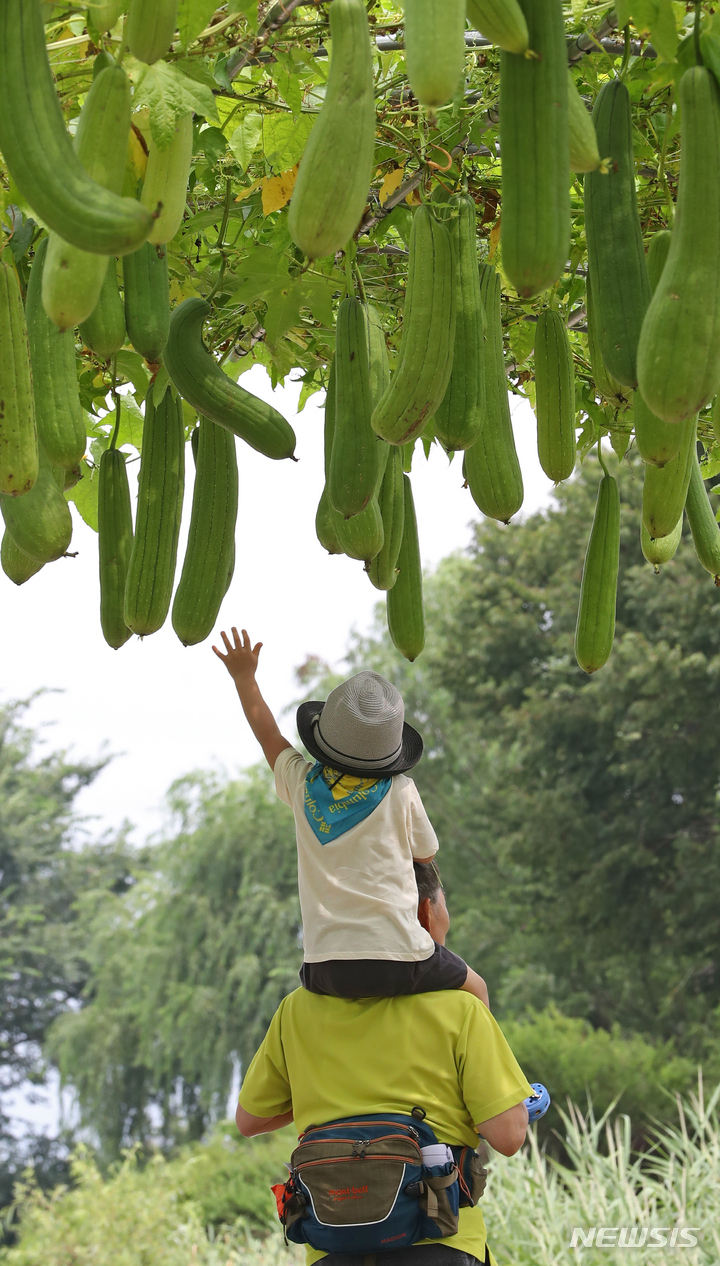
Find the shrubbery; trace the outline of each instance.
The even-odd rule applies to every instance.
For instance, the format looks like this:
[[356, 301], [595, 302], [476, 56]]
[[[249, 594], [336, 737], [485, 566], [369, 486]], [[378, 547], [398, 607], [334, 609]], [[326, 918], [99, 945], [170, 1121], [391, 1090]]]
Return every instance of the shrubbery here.
[[585, 1105], [589, 1098], [596, 1114], [608, 1113], [616, 1102], [617, 1111], [630, 1117], [639, 1133], [656, 1120], [668, 1121], [676, 1116], [675, 1093], [688, 1091], [697, 1080], [697, 1069], [693, 1061], [678, 1055], [670, 1042], [653, 1045], [637, 1034], [623, 1036], [618, 1025], [611, 1032], [593, 1028], [587, 1021], [563, 1015], [552, 1005], [529, 1019], [503, 1021], [502, 1026], [517, 1059], [529, 1080], [543, 1082], [550, 1090], [554, 1105], [541, 1127], [541, 1138], [560, 1125], [559, 1109], [566, 1108], [568, 1098], [576, 1104]]
[[[230, 1127], [218, 1131], [207, 1145], [193, 1145], [169, 1163], [158, 1156], [141, 1170], [132, 1152], [104, 1181], [87, 1154], [79, 1153], [74, 1162], [75, 1187], [46, 1196], [31, 1183], [20, 1190], [21, 1238], [17, 1246], [0, 1252], [3, 1266], [222, 1266], [280, 1266], [280, 1262], [302, 1263], [302, 1249], [286, 1250], [272, 1214], [272, 1199], [264, 1184], [277, 1176], [293, 1139], [290, 1131], [252, 1142], [233, 1140]], [[544, 1156], [534, 1131], [522, 1152], [510, 1160], [494, 1155], [483, 1207], [490, 1244], [501, 1266], [571, 1266], [578, 1258], [570, 1243], [573, 1227], [693, 1227], [699, 1244], [683, 1251], [684, 1266], [715, 1266], [720, 1252], [717, 1229], [720, 1224], [720, 1124], [717, 1113], [720, 1085], [707, 1106], [699, 1092], [685, 1100], [674, 1122], [666, 1122], [645, 1152], [633, 1154], [631, 1120], [620, 1116], [613, 1126], [590, 1113], [584, 1118], [575, 1109], [559, 1115], [562, 1145], [570, 1164], [562, 1166]], [[619, 1266], [627, 1261], [627, 1249], [590, 1247], [582, 1251], [583, 1266]], [[678, 1256], [670, 1246], [652, 1251], [653, 1266], [669, 1266]]]

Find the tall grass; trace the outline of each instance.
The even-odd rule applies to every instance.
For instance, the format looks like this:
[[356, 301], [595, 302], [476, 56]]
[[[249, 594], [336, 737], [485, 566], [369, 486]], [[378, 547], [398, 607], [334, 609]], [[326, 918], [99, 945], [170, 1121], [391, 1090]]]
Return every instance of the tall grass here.
[[[611, 1122], [607, 1114], [596, 1120], [591, 1108], [585, 1115], [572, 1105], [562, 1116], [562, 1139], [570, 1164], [563, 1166], [543, 1154], [532, 1131], [524, 1151], [510, 1160], [495, 1156], [483, 1206], [490, 1246], [501, 1266], [608, 1266], [642, 1260], [657, 1266], [716, 1266], [720, 1259], [720, 1085], [706, 1101], [701, 1079], [696, 1093], [677, 1101], [677, 1122], [659, 1126], [649, 1147], [642, 1155], [633, 1154], [631, 1121], [624, 1115]], [[188, 1196], [188, 1169], [194, 1158], [168, 1162], [158, 1158], [142, 1171], [131, 1154], [107, 1180], [103, 1180], [88, 1154], [80, 1152], [75, 1161], [76, 1187], [45, 1196], [28, 1180], [18, 1191], [21, 1233], [20, 1243], [0, 1253], [3, 1266], [276, 1266], [300, 1266], [303, 1250], [285, 1247], [276, 1229], [261, 1238], [240, 1218], [231, 1226], [206, 1226], [202, 1202]], [[693, 1248], [570, 1248], [573, 1227], [656, 1228], [692, 1227], [698, 1242]], [[237, 1148], [238, 1166], [242, 1167], [242, 1148]]]
[[[563, 1116], [562, 1139], [571, 1163], [566, 1167], [543, 1156], [532, 1133], [524, 1152], [507, 1161], [496, 1160], [483, 1204], [490, 1245], [499, 1263], [515, 1266], [561, 1266], [582, 1261], [583, 1266], [611, 1266], [641, 1257], [657, 1266], [716, 1266], [720, 1259], [720, 1122], [718, 1118], [719, 1085], [707, 1102], [700, 1078], [697, 1093], [677, 1102], [677, 1124], [664, 1124], [656, 1130], [652, 1145], [639, 1156], [631, 1151], [632, 1126], [628, 1116], [620, 1116], [611, 1124], [606, 1114], [596, 1121], [591, 1109], [583, 1116], [572, 1104]], [[664, 1247], [634, 1249], [615, 1247], [570, 1248], [574, 1227], [653, 1228], [695, 1227], [696, 1248], [676, 1248]]]

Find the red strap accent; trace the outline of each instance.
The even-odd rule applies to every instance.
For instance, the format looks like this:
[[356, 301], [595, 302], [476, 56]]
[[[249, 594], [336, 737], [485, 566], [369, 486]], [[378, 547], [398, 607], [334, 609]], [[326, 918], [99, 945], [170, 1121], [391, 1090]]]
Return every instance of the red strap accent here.
[[271, 1185], [271, 1189], [275, 1197], [279, 1219], [283, 1221], [286, 1206], [290, 1199], [292, 1194], [288, 1189], [289, 1183], [277, 1184]]

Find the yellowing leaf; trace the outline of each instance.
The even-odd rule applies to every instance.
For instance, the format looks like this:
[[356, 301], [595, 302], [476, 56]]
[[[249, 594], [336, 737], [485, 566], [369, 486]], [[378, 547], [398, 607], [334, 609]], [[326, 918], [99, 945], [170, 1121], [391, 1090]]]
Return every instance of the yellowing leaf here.
[[501, 219], [499, 216], [491, 228], [489, 239], [489, 259], [492, 260], [496, 252], [501, 233]]
[[198, 291], [190, 279], [180, 280], [174, 278], [170, 280], [169, 291], [169, 296], [172, 303], [177, 304], [189, 297], [194, 297], [198, 295]]
[[241, 202], [249, 196], [262, 185], [264, 184], [266, 178], [259, 178], [254, 181], [246, 188], [241, 190], [234, 200], [237, 202]]
[[295, 183], [299, 164], [296, 164], [293, 168], [277, 176], [264, 179], [262, 189], [262, 203], [264, 216], [280, 209], [289, 202]]
[[381, 207], [386, 200], [399, 186], [402, 182], [404, 174], [404, 169], [400, 168], [394, 168], [385, 176], [379, 192], [379, 198]]
[[147, 153], [136, 131], [131, 128], [128, 143], [128, 164], [134, 177], [136, 182], [141, 179], [144, 179], [147, 165], [148, 157]]
[[420, 205], [422, 200], [418, 188], [410, 191], [406, 196], [405, 200], [408, 205], [413, 206]]

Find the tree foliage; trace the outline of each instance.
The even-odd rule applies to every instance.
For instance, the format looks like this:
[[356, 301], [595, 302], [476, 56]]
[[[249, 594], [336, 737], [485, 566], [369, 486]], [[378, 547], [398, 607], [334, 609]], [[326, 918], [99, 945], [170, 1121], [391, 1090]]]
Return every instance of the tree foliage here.
[[77, 1091], [84, 1118], [110, 1155], [132, 1140], [172, 1142], [201, 1135], [210, 1117], [224, 1116], [237, 1060], [247, 1066], [281, 998], [295, 986], [301, 958], [299, 909], [292, 819], [276, 799], [268, 777], [253, 773], [238, 782], [220, 786], [209, 777], [195, 776], [174, 785], [169, 801], [179, 830], [153, 851], [151, 867], [138, 872], [138, 881], [126, 898], [109, 892], [100, 897], [85, 923], [86, 951], [93, 970], [82, 1010], [65, 1012], [54, 1026], [48, 1050]]
[[128, 849], [122, 837], [91, 845], [83, 839], [75, 805], [77, 794], [94, 779], [103, 764], [70, 761], [62, 752], [42, 753], [37, 734], [22, 721], [27, 704], [15, 703], [0, 710], [0, 1206], [9, 1198], [13, 1177], [19, 1176], [26, 1162], [55, 1178], [62, 1170], [62, 1148], [50, 1140], [28, 1136], [21, 1145], [10, 1131], [1, 1098], [26, 1082], [42, 1085], [46, 1070], [43, 1047], [49, 1027], [64, 1010], [80, 1003], [88, 972], [78, 904], [95, 891], [125, 892], [129, 882]]
[[562, 1009], [608, 1029], [614, 1022], [657, 1038], [678, 1037], [688, 1051], [711, 1053], [718, 1020], [720, 928], [714, 899], [720, 860], [717, 805], [719, 767], [716, 709], [710, 704], [720, 663], [718, 590], [697, 565], [687, 531], [674, 561], [657, 575], [641, 557], [637, 519], [640, 492], [634, 463], [619, 470], [623, 508], [617, 633], [613, 661], [606, 671], [588, 680], [573, 657], [576, 594], [598, 469], [590, 460], [580, 477], [557, 491], [557, 507], [506, 529], [483, 521], [468, 555], [445, 561], [430, 584], [429, 645], [422, 665], [401, 666], [382, 638], [356, 643], [352, 665], [375, 666], [398, 682], [412, 717], [427, 736], [428, 756], [417, 769], [417, 781], [440, 836], [455, 925], [455, 946], [488, 973], [503, 1013], [512, 1015], [556, 999]]

